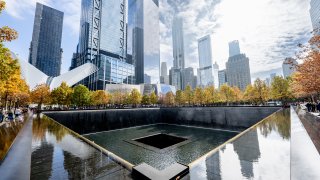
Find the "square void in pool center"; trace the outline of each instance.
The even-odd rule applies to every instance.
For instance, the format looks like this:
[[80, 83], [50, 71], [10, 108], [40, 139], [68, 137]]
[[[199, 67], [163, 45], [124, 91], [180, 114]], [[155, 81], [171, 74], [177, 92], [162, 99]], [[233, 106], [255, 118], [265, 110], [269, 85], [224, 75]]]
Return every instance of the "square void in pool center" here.
[[133, 140], [150, 146], [155, 147], [159, 149], [163, 149], [174, 145], [178, 144], [187, 140], [187, 138], [180, 137], [166, 134], [160, 133], [161, 134], [157, 134], [144, 137], [136, 139]]
[[137, 165], [144, 162], [160, 170], [164, 169], [170, 165], [176, 162], [184, 164], [188, 164], [195, 160], [206, 153], [220, 145], [231, 138], [237, 135], [240, 132], [229, 131], [225, 131], [182, 126], [165, 124], [155, 124], [153, 125], [143, 126], [95, 133], [84, 135], [87, 138], [129, 162], [135, 165]]

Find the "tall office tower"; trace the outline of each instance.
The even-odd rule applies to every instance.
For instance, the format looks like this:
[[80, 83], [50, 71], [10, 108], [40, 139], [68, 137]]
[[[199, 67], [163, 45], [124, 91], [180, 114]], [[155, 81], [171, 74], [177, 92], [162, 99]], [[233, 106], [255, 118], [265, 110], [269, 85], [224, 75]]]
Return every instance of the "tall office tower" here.
[[134, 67], [132, 64], [128, 64], [126, 60], [126, 4], [126, 0], [110, 0], [106, 1], [88, 0], [82, 0], [81, 7], [80, 30], [79, 44], [77, 50], [79, 57], [74, 64], [79, 65], [89, 62], [91, 62], [97, 66], [99, 70], [88, 78], [81, 82], [92, 90], [105, 89], [106, 84], [134, 84]]
[[36, 6], [33, 31], [31, 45], [30, 43], [29, 63], [33, 65], [40, 70], [49, 76], [55, 77], [60, 75], [61, 63], [62, 54], [61, 43], [62, 35], [63, 19], [64, 13], [52, 8], [39, 3], [37, 3]]
[[194, 76], [193, 78], [192, 89], [195, 89], [197, 86], [197, 80], [198, 80], [197, 76]]
[[286, 58], [283, 62], [282, 66], [284, 78], [286, 78], [290, 76], [296, 71], [296, 67], [298, 64], [298, 63], [295, 59], [291, 58]]
[[172, 74], [171, 78], [175, 78], [171, 80], [173, 86], [175, 86], [177, 90], [181, 90], [185, 88], [183, 73], [185, 65], [184, 52], [184, 42], [183, 35], [184, 37], [183, 30], [183, 22], [182, 18], [175, 16], [174, 17], [172, 24], [172, 34], [173, 54], [173, 59], [174, 57], [173, 63]]
[[214, 65], [213, 63], [213, 73], [214, 83], [214, 87], [217, 88], [219, 87], [219, 75], [218, 77], [219, 71], [219, 67], [216, 61]]
[[226, 64], [226, 68], [228, 84], [230, 86], [237, 86], [239, 89], [244, 90], [246, 89], [247, 85], [251, 84], [251, 79], [249, 62], [249, 58], [247, 58], [245, 54], [240, 54], [231, 57], [230, 56]]
[[227, 80], [226, 69], [222, 70], [221, 69], [218, 73], [219, 83], [219, 88], [224, 84], [228, 83], [227, 82]]
[[174, 60], [173, 64], [174, 68], [179, 69], [184, 69], [185, 65], [184, 52], [184, 41], [183, 26], [183, 22], [182, 18], [175, 16], [172, 23], [172, 35], [173, 53]]
[[318, 30], [318, 35], [320, 32], [320, 1], [318, 0], [311, 0], [310, 3], [310, 10], [309, 10], [312, 23], [313, 28], [314, 30]]
[[188, 86], [189, 85], [192, 89], [194, 85], [193, 83], [195, 82], [193, 82], [194, 80], [194, 72], [192, 67], [189, 67], [182, 70], [182, 76], [183, 88], [181, 89], [185, 90], [186, 86]]
[[210, 85], [214, 85], [213, 71], [212, 62], [212, 56], [211, 39], [210, 35], [208, 35], [204, 37], [199, 39], [198, 42], [198, 47], [199, 63], [198, 76], [199, 80], [198, 82], [200, 87], [205, 87]]
[[238, 40], [234, 40], [234, 41], [229, 42], [229, 57], [230, 57], [240, 54], [239, 40], [238, 42]]
[[160, 83], [165, 84], [169, 84], [169, 77], [167, 71], [167, 64], [166, 62], [162, 62], [161, 65], [161, 70]]
[[145, 74], [151, 77], [151, 83], [160, 83], [160, 35], [159, 28], [160, 30], [159, 17], [159, 0], [128, 0], [128, 40], [127, 38], [128, 46], [128, 54], [132, 54], [132, 59], [135, 66], [135, 78], [137, 84], [145, 83], [144, 74]]

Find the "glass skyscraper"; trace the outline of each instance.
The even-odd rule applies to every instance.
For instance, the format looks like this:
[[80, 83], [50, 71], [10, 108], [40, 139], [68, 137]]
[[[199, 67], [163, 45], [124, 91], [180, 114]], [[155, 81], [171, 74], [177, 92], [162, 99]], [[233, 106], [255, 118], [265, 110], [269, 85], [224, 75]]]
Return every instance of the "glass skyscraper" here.
[[39, 3], [37, 3], [36, 6], [33, 31], [31, 45], [30, 43], [29, 63], [33, 65], [44, 73], [49, 76], [55, 77], [60, 75], [61, 63], [62, 52], [61, 45], [62, 34], [63, 20], [63, 16], [64, 16], [63, 12], [57, 10]]
[[137, 84], [144, 83], [148, 83], [149, 79], [145, 79], [145, 77], [150, 77], [150, 83], [160, 83], [160, 44], [159, 7], [159, 0], [128, 0], [128, 26], [127, 53], [132, 55], [132, 60], [135, 67], [135, 79]]
[[320, 31], [320, 1], [318, 0], [311, 0], [310, 3], [310, 15], [312, 23], [313, 28], [314, 30], [318, 30], [318, 35]]
[[244, 54], [239, 54], [231, 57], [230, 56], [226, 64], [226, 72], [228, 84], [230, 86], [237, 86], [239, 89], [244, 90], [245, 90], [248, 85], [251, 84], [251, 79], [249, 62], [249, 58]]
[[230, 57], [240, 54], [239, 40], [238, 42], [238, 40], [234, 40], [234, 41], [229, 42], [229, 57]]
[[199, 39], [198, 42], [198, 50], [199, 60], [198, 79], [199, 79], [198, 83], [200, 87], [204, 87], [212, 85], [214, 85], [213, 71], [212, 62], [212, 56], [211, 39], [210, 35], [208, 35], [204, 37]]
[[94, 0], [82, 0], [81, 7], [80, 32], [79, 43], [75, 55], [72, 60], [72, 66], [75, 67], [88, 62], [95, 64], [100, 69], [96, 73], [81, 82], [84, 84], [92, 90], [105, 89], [105, 84], [122, 84], [120, 83], [130, 84], [134, 84], [134, 65], [127, 63], [127, 45], [126, 36], [127, 32], [126, 11], [127, 4], [126, 0], [110, 0], [106, 1]]

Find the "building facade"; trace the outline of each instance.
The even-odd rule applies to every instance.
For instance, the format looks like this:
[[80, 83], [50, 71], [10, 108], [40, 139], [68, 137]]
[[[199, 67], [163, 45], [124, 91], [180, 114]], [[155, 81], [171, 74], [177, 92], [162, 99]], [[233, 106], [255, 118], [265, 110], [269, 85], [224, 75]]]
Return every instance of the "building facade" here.
[[214, 63], [212, 67], [213, 67], [213, 75], [214, 83], [214, 87], [217, 88], [219, 87], [219, 67], [217, 63], [217, 62]]
[[182, 80], [183, 88], [181, 89], [185, 90], [186, 87], [189, 86], [192, 88], [194, 88], [194, 71], [192, 67], [188, 67], [188, 68], [183, 69], [182, 74]]
[[36, 7], [33, 30], [32, 39], [30, 46], [29, 63], [33, 65], [44, 73], [50, 76], [55, 77], [60, 75], [61, 67], [61, 63], [62, 53], [61, 44], [63, 23], [63, 19], [64, 13], [52, 8], [39, 3], [37, 3]]
[[314, 30], [317, 30], [318, 34], [320, 33], [320, 5], [320, 1], [318, 0], [311, 0], [310, 3], [310, 11], [309, 9], [312, 25]]
[[234, 41], [229, 42], [229, 57], [230, 57], [240, 54], [240, 49], [239, 42], [238, 40], [234, 40]]
[[199, 60], [198, 79], [199, 79], [198, 84], [200, 87], [204, 87], [212, 85], [214, 85], [213, 71], [212, 62], [212, 56], [211, 39], [210, 35], [208, 35], [204, 37], [199, 39], [198, 42], [198, 50]]
[[77, 49], [77, 56], [73, 57], [72, 62], [72, 66], [76, 67], [85, 63], [90, 62], [96, 65], [99, 69], [97, 72], [81, 82], [83, 84], [92, 90], [105, 89], [105, 84], [134, 84], [134, 65], [127, 63], [127, 32], [127, 20], [127, 4], [126, 0], [112, 0], [108, 1], [86, 0], [82, 0], [81, 5], [80, 31], [79, 42]]
[[127, 53], [132, 55], [132, 60], [135, 67], [135, 79], [137, 84], [144, 83], [147, 81], [143, 78], [145, 74], [151, 77], [151, 83], [160, 83], [160, 39], [159, 11], [159, 0], [128, 0], [128, 26], [127, 31], [128, 37], [127, 41], [128, 45]]
[[169, 84], [169, 78], [167, 68], [167, 64], [166, 62], [162, 62], [161, 65], [161, 70], [160, 83], [163, 84]]
[[225, 85], [228, 81], [227, 80], [226, 69], [218, 71], [219, 85], [219, 89], [224, 83]]
[[251, 84], [251, 79], [249, 62], [249, 58], [244, 54], [240, 54], [231, 57], [230, 56], [226, 64], [226, 71], [228, 83], [229, 86], [237, 86], [239, 89], [244, 90], [245, 90], [248, 85]]
[[296, 71], [296, 67], [298, 64], [298, 63], [295, 59], [291, 58], [286, 58], [283, 62], [282, 66], [284, 78], [286, 78], [290, 76]]

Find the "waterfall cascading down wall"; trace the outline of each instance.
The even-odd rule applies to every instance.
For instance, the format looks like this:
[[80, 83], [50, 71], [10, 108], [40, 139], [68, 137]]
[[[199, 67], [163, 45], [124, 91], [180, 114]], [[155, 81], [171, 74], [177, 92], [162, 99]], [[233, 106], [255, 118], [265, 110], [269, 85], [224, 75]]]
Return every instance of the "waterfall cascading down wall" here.
[[89, 133], [119, 129], [137, 126], [161, 123], [196, 126], [214, 128], [222, 128], [232, 130], [236, 129], [239, 130], [243, 130], [253, 125], [268, 116], [280, 109], [280, 107], [182, 107], [180, 108], [150, 108], [128, 109], [104, 110], [94, 110], [72, 111], [58, 111], [44, 112], [44, 114], [65, 126], [80, 134], [85, 134]]

